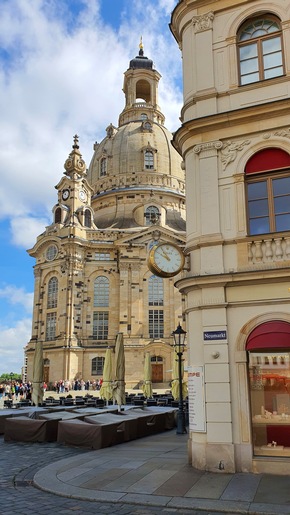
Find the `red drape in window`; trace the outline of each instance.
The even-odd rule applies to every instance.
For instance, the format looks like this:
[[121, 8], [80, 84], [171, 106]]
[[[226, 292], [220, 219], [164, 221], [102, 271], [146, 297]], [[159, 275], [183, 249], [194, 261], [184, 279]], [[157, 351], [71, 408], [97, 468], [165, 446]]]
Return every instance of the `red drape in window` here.
[[260, 151], [253, 155], [249, 160], [246, 165], [245, 171], [247, 175], [248, 174], [262, 172], [290, 167], [290, 155], [283, 150], [276, 148], [268, 148]]
[[250, 334], [247, 340], [246, 349], [250, 351], [257, 350], [265, 349], [286, 348], [290, 349], [290, 324], [286, 322], [282, 321], [274, 320], [260, 325], [253, 330]]

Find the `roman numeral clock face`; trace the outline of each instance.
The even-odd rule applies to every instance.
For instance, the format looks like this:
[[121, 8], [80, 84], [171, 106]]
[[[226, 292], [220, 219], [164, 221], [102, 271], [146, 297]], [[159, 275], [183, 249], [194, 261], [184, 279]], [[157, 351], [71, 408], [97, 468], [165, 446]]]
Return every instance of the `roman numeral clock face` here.
[[169, 243], [160, 243], [152, 248], [149, 253], [148, 260], [148, 267], [152, 273], [158, 276], [163, 277], [172, 277], [178, 274], [182, 269], [184, 265], [184, 255], [181, 249], [176, 245]]

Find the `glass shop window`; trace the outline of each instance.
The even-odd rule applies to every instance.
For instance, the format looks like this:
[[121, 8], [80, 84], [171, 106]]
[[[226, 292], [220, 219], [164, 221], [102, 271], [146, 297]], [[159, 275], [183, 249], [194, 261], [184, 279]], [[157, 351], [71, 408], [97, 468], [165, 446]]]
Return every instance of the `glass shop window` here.
[[253, 441], [254, 455], [261, 456], [290, 456], [290, 353], [284, 350], [280, 352], [249, 352], [249, 376]]

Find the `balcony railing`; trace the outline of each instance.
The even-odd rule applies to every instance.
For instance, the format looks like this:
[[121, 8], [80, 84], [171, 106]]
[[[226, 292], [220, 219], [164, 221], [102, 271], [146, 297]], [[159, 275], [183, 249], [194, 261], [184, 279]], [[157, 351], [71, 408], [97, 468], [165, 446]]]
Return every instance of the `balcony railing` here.
[[248, 242], [248, 263], [251, 264], [275, 263], [275, 262], [280, 264], [281, 262], [290, 260], [290, 237], [281, 236], [283, 237], [277, 237], [261, 239]]

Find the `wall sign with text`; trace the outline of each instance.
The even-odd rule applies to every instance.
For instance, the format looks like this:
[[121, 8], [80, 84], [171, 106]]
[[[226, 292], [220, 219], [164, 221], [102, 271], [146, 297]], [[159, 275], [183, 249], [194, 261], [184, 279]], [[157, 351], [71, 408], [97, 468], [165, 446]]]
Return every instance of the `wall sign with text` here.
[[205, 398], [204, 377], [204, 366], [189, 366], [188, 369], [188, 388], [189, 410], [189, 427], [190, 431], [201, 432], [206, 432]]
[[225, 331], [206, 331], [203, 333], [203, 337], [204, 341], [217, 340], [226, 340], [227, 338], [227, 332]]

